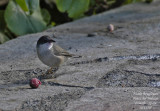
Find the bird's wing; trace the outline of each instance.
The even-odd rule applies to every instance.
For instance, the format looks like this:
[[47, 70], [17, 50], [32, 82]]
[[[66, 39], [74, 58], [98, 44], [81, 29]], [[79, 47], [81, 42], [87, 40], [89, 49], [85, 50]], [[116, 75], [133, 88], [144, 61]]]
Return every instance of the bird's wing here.
[[65, 56], [72, 57], [73, 55], [68, 52], [57, 45], [54, 45], [53, 48], [54, 54], [58, 56]]

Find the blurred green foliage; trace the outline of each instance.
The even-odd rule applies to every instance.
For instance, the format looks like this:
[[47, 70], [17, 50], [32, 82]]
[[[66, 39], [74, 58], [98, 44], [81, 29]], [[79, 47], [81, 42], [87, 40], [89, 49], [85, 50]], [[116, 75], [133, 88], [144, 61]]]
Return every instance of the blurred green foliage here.
[[[20, 2], [15, 3], [17, 2], [11, 0], [8, 5], [5, 11], [5, 20], [10, 31], [17, 35], [17, 36], [26, 34], [31, 33], [39, 32], [42, 31], [47, 28], [47, 24], [45, 20], [44, 21], [43, 17], [41, 13], [41, 10], [39, 6], [39, 0], [25, 0], [24, 4], [23, 5], [21, 4], [19, 5], [18, 3]], [[20, 8], [23, 6], [25, 6], [25, 8]], [[17, 0], [15, 1], [19, 1], [21, 0]], [[48, 18], [47, 15], [46, 17]]]
[[0, 34], [0, 43], [2, 43], [10, 39], [12, 39], [13, 35], [15, 37], [21, 35], [22, 35], [30, 33], [34, 33], [39, 32], [44, 30], [49, 26], [50, 22], [50, 16], [49, 12], [45, 9], [41, 9], [40, 6], [39, 0], [10, 0], [5, 10], [1, 10], [0, 15], [0, 22], [1, 20], [0, 29], [1, 29]]
[[89, 6], [90, 0], [56, 0], [56, 4], [59, 11], [62, 12], [67, 12], [69, 17], [75, 19], [79, 18], [79, 17], [83, 16], [84, 12], [86, 12], [88, 10]]
[[[84, 16], [87, 16], [95, 14], [120, 6], [127, 4], [138, 2], [143, 2], [150, 3], [154, 0], [9, 0], [9, 2], [4, 10], [0, 10], [0, 43], [3, 43], [11, 39], [24, 34], [40, 32], [48, 28], [49, 27], [53, 26], [58, 23], [57, 21], [53, 19], [54, 17], [58, 20], [67, 18], [66, 22], [80, 18]], [[61, 12], [61, 15], [67, 15], [67, 17], [61, 16], [59, 16], [60, 14]], [[47, 3], [44, 5], [45, 4], [40, 4], [40, 2]], [[55, 9], [56, 8], [53, 9], [54, 6], [58, 7]]]
[[4, 11], [2, 10], [0, 10], [0, 43], [3, 43], [9, 40], [9, 38], [5, 35], [4, 31], [5, 33], [5, 28], [6, 26], [4, 18]]
[[124, 3], [122, 4], [128, 4], [138, 2], [143, 2], [150, 3], [154, 0], [124, 0]]

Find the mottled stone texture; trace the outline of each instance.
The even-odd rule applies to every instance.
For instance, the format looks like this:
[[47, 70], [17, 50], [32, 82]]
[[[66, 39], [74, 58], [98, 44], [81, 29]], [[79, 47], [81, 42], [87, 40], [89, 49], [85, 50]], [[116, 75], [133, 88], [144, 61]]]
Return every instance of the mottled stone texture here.
[[[81, 111], [138, 111], [142, 110], [159, 111], [160, 107], [160, 94], [159, 96], [160, 88], [160, 29], [160, 2], [158, 1], [150, 4], [140, 3], [128, 5], [99, 14], [94, 16], [88, 17], [52, 28], [40, 33], [22, 36], [0, 45], [0, 110], [23, 111]], [[71, 53], [78, 55], [82, 55], [82, 58], [72, 58], [67, 61], [67, 63], [60, 67], [58, 71], [56, 72], [54, 81], [42, 81], [42, 85], [37, 89], [31, 89], [28, 84], [30, 79], [34, 77], [41, 79], [40, 77], [49, 67], [45, 66], [37, 57], [36, 52], [36, 41], [43, 35], [48, 35], [53, 36], [53, 32], [56, 37], [55, 39], [56, 43]], [[109, 24], [113, 24], [115, 28], [113, 32], [106, 31]]]

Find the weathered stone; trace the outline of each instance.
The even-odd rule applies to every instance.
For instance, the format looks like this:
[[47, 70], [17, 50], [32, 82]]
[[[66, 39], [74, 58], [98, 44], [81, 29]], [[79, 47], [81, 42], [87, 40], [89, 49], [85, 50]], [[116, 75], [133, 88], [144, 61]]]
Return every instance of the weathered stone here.
[[[160, 55], [159, 51], [160, 45], [160, 12], [159, 14], [160, 6], [160, 2], [157, 1], [150, 4], [138, 3], [125, 6], [100, 14], [82, 19], [69, 23], [57, 26], [40, 33], [27, 35], [19, 37], [4, 44], [0, 45], [0, 110], [16, 110], [20, 111], [25, 110], [34, 111], [38, 110], [56, 111], [60, 111], [64, 110], [69, 111], [102, 111], [100, 110], [109, 111], [130, 111], [139, 110], [147, 108], [152, 111], [159, 111], [160, 107], [159, 83], [160, 81]], [[41, 63], [36, 54], [36, 41], [43, 35], [48, 35], [53, 36], [53, 32], [56, 37], [55, 39], [56, 43], [71, 53], [83, 56], [80, 58], [72, 58], [67, 61], [67, 63], [60, 67], [58, 71], [54, 74], [56, 78], [52, 81], [43, 81], [40, 76], [45, 73], [48, 67]], [[30, 79], [36, 77], [42, 81], [42, 85], [37, 89], [31, 89], [28, 84]], [[114, 32], [107, 32], [107, 24], [113, 24], [115, 28]], [[92, 37], [87, 37], [87, 34], [91, 34], [96, 32], [96, 36]], [[142, 100], [141, 103], [137, 100], [137, 96], [140, 96]], [[143, 98], [143, 96], [151, 98]]]

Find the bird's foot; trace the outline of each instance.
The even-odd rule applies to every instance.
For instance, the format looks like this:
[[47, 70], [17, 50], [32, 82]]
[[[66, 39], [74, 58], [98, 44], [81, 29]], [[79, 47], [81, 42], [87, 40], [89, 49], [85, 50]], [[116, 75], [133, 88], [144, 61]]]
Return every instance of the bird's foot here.
[[54, 76], [55, 72], [59, 69], [57, 68], [52, 68], [48, 70], [40, 76], [38, 77], [42, 80], [43, 79], [51, 79], [55, 78], [55, 74]]
[[51, 74], [55, 73], [58, 69], [59, 68], [49, 68], [51, 69], [47, 70], [46, 74]]
[[47, 73], [45, 74], [52, 74], [53, 72], [53, 68], [51, 68], [45, 72]]
[[52, 74], [45, 74], [47, 73], [40, 75], [39, 78], [41, 80], [46, 79], [50, 79], [55, 78], [55, 76], [52, 72]]
[[45, 79], [50, 79], [55, 78], [55, 77], [54, 73], [46, 73], [40, 76], [42, 77], [40, 78]]
[[55, 76], [52, 72], [52, 74], [46, 74], [44, 78], [46, 79], [50, 79], [55, 78]]

